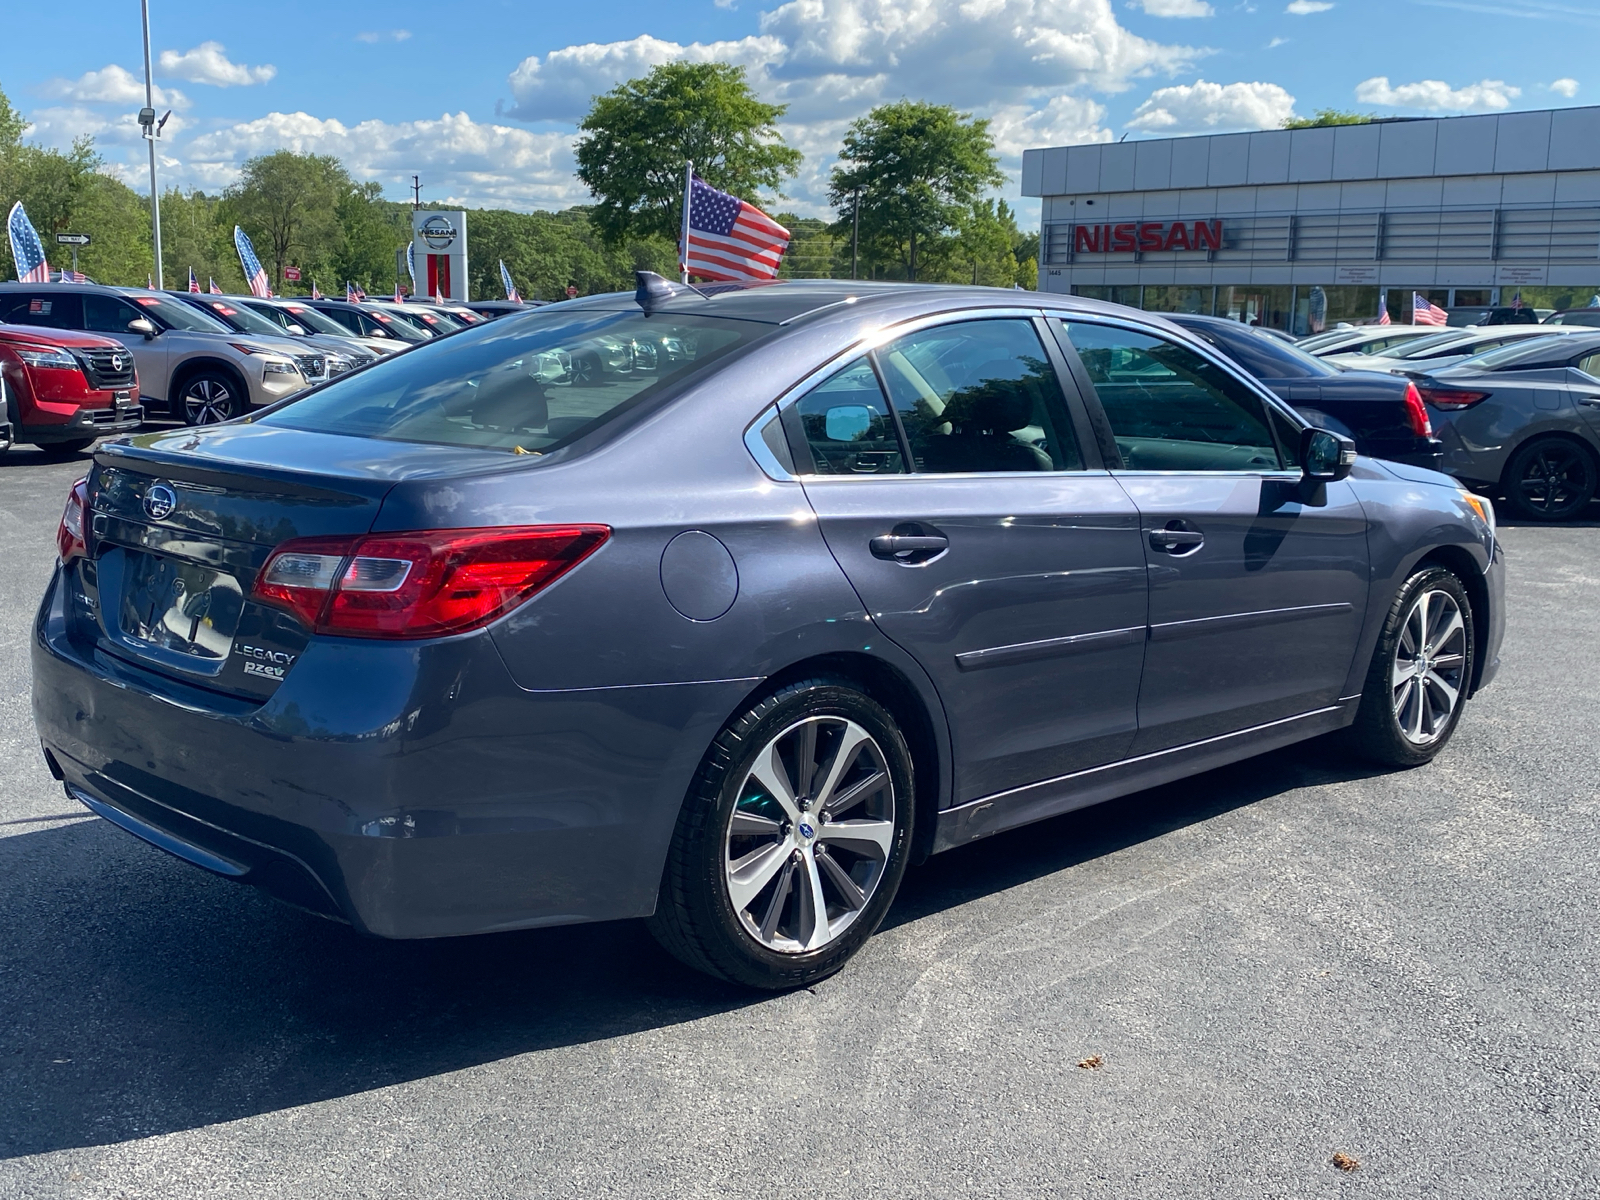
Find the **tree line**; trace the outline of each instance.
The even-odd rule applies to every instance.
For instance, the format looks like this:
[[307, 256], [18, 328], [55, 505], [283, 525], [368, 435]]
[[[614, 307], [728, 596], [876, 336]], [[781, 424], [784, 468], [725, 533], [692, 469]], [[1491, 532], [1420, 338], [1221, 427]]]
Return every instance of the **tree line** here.
[[[685, 160], [710, 184], [760, 205], [794, 233], [782, 271], [786, 277], [850, 277], [856, 230], [855, 272], [864, 278], [1036, 286], [1038, 234], [1023, 235], [1008, 205], [987, 195], [1003, 181], [987, 123], [943, 106], [904, 100], [880, 106], [850, 126], [828, 190], [835, 219], [805, 218], [782, 209], [782, 187], [803, 165], [800, 152], [785, 144], [776, 126], [785, 109], [759, 100], [739, 66], [674, 63], [596, 97], [578, 132], [577, 173], [595, 202], [552, 213], [468, 208], [470, 291], [476, 299], [501, 295], [498, 262], [504, 260], [526, 298], [556, 299], [573, 285], [583, 294], [630, 289], [636, 268], [675, 275]], [[410, 204], [384, 200], [379, 183], [356, 181], [337, 157], [280, 151], [247, 159], [236, 182], [218, 194], [168, 188], [160, 198], [165, 283], [181, 288], [189, 270], [231, 292], [246, 288], [231, 236], [235, 223], [249, 234], [276, 292], [305, 292], [313, 280], [330, 295], [352, 281], [371, 294], [389, 293], [396, 284], [396, 252], [410, 240]], [[79, 252], [79, 269], [96, 281], [141, 286], [153, 272], [148, 199], [109, 174], [89, 137], [60, 152], [24, 141], [25, 122], [0, 90], [0, 200], [22, 200], [53, 260], [69, 261], [54, 233], [89, 232], [94, 241]], [[0, 278], [16, 277], [8, 243], [0, 238]], [[290, 266], [302, 273], [298, 284], [284, 278]]]

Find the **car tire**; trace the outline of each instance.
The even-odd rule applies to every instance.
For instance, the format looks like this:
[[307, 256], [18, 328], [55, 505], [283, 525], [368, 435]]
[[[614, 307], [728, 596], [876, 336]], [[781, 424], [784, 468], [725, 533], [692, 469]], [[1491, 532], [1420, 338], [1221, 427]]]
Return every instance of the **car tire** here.
[[1427, 763], [1440, 752], [1455, 730], [1472, 683], [1476, 645], [1473, 615], [1467, 591], [1459, 578], [1447, 568], [1430, 565], [1417, 570], [1403, 585], [1391, 606], [1371, 662], [1356, 718], [1348, 733], [1360, 757], [1379, 765], [1403, 769]]
[[90, 438], [56, 442], [44, 444], [39, 447], [45, 457], [53, 461], [63, 460], [76, 456], [93, 445], [96, 439]]
[[[907, 863], [914, 822], [913, 767], [905, 741], [891, 714], [850, 682], [816, 677], [784, 686], [733, 718], [711, 744], [687, 796], [672, 837], [655, 914], [646, 923], [660, 944], [681, 961], [714, 977], [774, 991], [809, 985], [838, 971], [880, 924], [895, 896]], [[841, 746], [847, 751], [844, 764], [834, 761]]]
[[1581, 515], [1593, 499], [1600, 481], [1600, 465], [1587, 447], [1569, 438], [1547, 436], [1535, 439], [1518, 449], [1508, 461], [1503, 481], [1507, 501], [1514, 513], [1525, 519], [1543, 522], [1563, 521]]
[[603, 378], [603, 365], [598, 354], [591, 352], [585, 352], [573, 356], [570, 371], [573, 385], [581, 387], [599, 386]]
[[188, 377], [179, 390], [177, 399], [179, 414], [187, 425], [194, 426], [218, 423], [236, 418], [245, 411], [246, 397], [238, 381], [231, 376], [219, 371], [205, 370]]

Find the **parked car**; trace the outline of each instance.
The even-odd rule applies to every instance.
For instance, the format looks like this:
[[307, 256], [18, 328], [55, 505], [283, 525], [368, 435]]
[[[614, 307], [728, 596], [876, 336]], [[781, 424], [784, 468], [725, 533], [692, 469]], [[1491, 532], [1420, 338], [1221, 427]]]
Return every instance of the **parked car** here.
[[1327, 355], [1324, 361], [1344, 369], [1380, 370], [1406, 374], [1436, 370], [1479, 354], [1523, 339], [1547, 336], [1557, 331], [1551, 327], [1533, 326], [1513, 326], [1482, 330], [1465, 328], [1445, 331], [1407, 343], [1379, 356]]
[[[387, 937], [425, 937], [643, 916], [666, 948], [704, 971], [763, 988], [799, 987], [839, 969], [885, 917], [908, 863], [1002, 830], [1345, 727], [1355, 751], [1387, 765], [1426, 762], [1450, 739], [1468, 698], [1495, 676], [1504, 622], [1502, 561], [1488, 504], [1436, 471], [1357, 457], [1347, 438], [1312, 427], [1212, 347], [1157, 316], [1077, 298], [987, 289], [815, 280], [699, 294], [643, 272], [637, 292], [586, 298], [498, 320], [349, 374], [242, 426], [147, 434], [103, 447], [64, 512], [58, 564], [30, 641], [35, 719], [50, 768], [90, 810], [192, 863]], [[695, 346], [694, 358], [591, 391], [532, 379], [527, 364], [605, 338], [624, 345], [649, 335]]]
[[287, 334], [297, 339], [301, 369], [308, 383], [320, 382], [376, 359], [379, 355], [353, 345], [349, 339], [327, 337], [304, 331], [296, 333], [254, 311], [234, 298], [181, 291], [169, 293], [213, 317], [236, 332], [282, 338]]
[[369, 299], [362, 302], [364, 307], [387, 312], [393, 317], [409, 323], [423, 333], [435, 337], [458, 331], [466, 326], [428, 303], [412, 301], [397, 304], [392, 301]]
[[24, 325], [0, 325], [0, 455], [17, 443], [36, 444], [50, 457], [68, 457], [89, 447], [99, 436], [136, 431], [143, 421], [133, 356], [118, 343], [104, 337]]
[[410, 346], [430, 340], [431, 334], [423, 332], [408, 321], [398, 321], [387, 311], [374, 306], [324, 298], [303, 301], [309, 308], [327, 317], [359, 337], [402, 342]]
[[377, 358], [395, 352], [404, 344], [391, 337], [367, 337], [357, 334], [298, 299], [277, 297], [261, 298], [252, 297], [233, 297], [237, 302], [295, 336], [309, 333], [340, 339]]
[[1437, 326], [1383, 325], [1371, 325], [1330, 331], [1301, 340], [1295, 344], [1303, 351], [1318, 357], [1336, 354], [1380, 355], [1419, 338], [1439, 333]]
[[[1541, 313], [1530, 306], [1458, 306], [1447, 310], [1447, 325], [1453, 327], [1470, 327], [1539, 324], [1541, 319]], [[1543, 310], [1547, 314], [1552, 310]]]
[[287, 338], [237, 334], [210, 316], [166, 294], [143, 289], [88, 285], [30, 285], [0, 283], [0, 321], [102, 334], [118, 342], [134, 356], [145, 412], [167, 413], [195, 426], [227, 420], [300, 392], [314, 380], [304, 373], [315, 370], [315, 356]]
[[1433, 411], [1445, 449], [1444, 469], [1470, 484], [1500, 492], [1517, 515], [1530, 520], [1559, 521], [1582, 515], [1595, 497], [1600, 479], [1600, 331], [1548, 337], [1506, 346], [1416, 379], [1419, 391]]
[[467, 307], [479, 314], [493, 319], [514, 313], [525, 312], [528, 308], [541, 306], [547, 302], [532, 300], [524, 301], [484, 300], [469, 303]]
[[1556, 326], [1573, 326], [1600, 327], [1600, 306], [1555, 311], [1543, 320], [1542, 324]]
[[1414, 385], [1407, 379], [1393, 374], [1364, 371], [1342, 371], [1292, 345], [1262, 335], [1262, 331], [1227, 319], [1188, 314], [1169, 314], [1168, 319], [1212, 345], [1272, 390], [1309, 422], [1352, 438], [1361, 454], [1437, 469], [1441, 461], [1441, 444], [1433, 435], [1428, 414]]

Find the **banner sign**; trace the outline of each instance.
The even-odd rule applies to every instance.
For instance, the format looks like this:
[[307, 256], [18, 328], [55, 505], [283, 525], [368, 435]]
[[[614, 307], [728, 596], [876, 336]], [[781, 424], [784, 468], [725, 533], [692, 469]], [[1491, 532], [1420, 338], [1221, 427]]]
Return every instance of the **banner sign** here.
[[1186, 222], [1182, 221], [1126, 223], [1073, 226], [1073, 253], [1125, 253], [1176, 250], [1222, 250], [1223, 224], [1221, 220]]

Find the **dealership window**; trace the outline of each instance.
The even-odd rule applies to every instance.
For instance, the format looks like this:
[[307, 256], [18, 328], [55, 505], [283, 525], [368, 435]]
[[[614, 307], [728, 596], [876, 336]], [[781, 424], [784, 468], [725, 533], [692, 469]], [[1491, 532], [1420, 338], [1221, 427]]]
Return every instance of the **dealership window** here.
[[1210, 286], [1166, 285], [1145, 285], [1142, 292], [1141, 307], [1147, 311], [1211, 315], [1214, 289]]
[[1253, 326], [1289, 330], [1294, 290], [1292, 286], [1276, 285], [1243, 285], [1217, 288], [1216, 314]]

